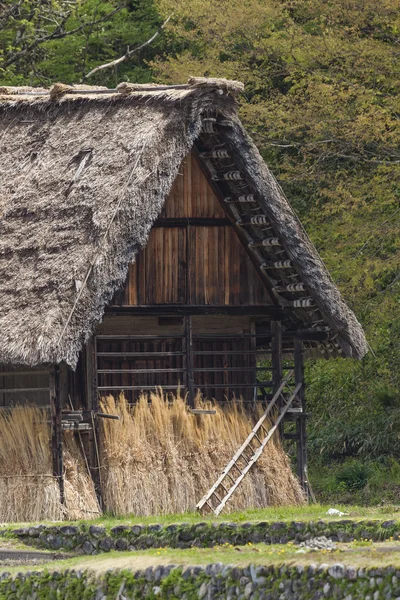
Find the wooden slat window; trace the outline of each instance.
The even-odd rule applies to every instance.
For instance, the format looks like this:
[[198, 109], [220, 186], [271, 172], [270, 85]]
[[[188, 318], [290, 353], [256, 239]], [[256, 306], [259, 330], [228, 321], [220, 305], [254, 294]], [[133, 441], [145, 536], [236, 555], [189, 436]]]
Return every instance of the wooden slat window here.
[[0, 407], [14, 406], [20, 404], [36, 404], [40, 406], [44, 406], [49, 405], [49, 376], [47, 368], [30, 369], [29, 367], [17, 367], [10, 365], [0, 364]]

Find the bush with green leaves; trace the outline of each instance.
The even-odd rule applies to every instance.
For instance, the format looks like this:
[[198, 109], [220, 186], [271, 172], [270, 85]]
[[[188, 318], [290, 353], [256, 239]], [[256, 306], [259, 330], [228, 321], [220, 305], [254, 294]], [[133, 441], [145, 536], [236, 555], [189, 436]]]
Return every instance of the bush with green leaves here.
[[336, 480], [339, 485], [344, 484], [345, 488], [351, 490], [357, 490], [361, 489], [365, 487], [368, 481], [369, 473], [369, 468], [358, 461], [354, 461], [345, 465], [340, 468], [336, 474]]

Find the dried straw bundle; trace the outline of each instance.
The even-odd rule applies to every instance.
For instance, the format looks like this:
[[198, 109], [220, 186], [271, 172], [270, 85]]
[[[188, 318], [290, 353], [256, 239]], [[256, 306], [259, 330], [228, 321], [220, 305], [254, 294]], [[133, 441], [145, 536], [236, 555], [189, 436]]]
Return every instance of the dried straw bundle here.
[[[188, 412], [186, 402], [179, 394], [172, 399], [167, 397], [161, 391], [150, 395], [150, 404], [147, 396], [142, 396], [136, 405], [130, 409], [124, 397], [120, 397], [117, 402], [111, 395], [102, 401], [102, 411], [120, 415], [120, 422], [105, 420], [102, 424], [102, 463], [103, 495], [107, 510], [117, 515], [135, 514], [140, 515], [175, 513], [193, 510], [196, 504], [251, 430], [251, 421], [240, 405], [233, 403], [226, 409], [214, 405], [217, 414], [196, 416]], [[273, 505], [298, 505], [305, 501], [299, 484], [290, 467], [289, 460], [277, 439], [266, 447], [263, 455], [237, 491], [229, 505], [229, 509], [238, 510], [249, 507], [263, 507]], [[197, 403], [203, 407], [211, 405], [197, 398]]]
[[61, 505], [58, 483], [52, 476], [52, 464], [50, 448], [50, 427], [48, 411], [38, 407], [30, 406], [18, 406], [10, 410], [0, 412], [0, 522], [5, 522], [71, 519], [93, 517], [99, 512], [93, 485], [89, 476], [85, 471], [84, 463], [78, 447], [72, 434], [68, 432], [64, 437], [65, 492], [66, 496], [65, 506]]
[[64, 462], [65, 484], [65, 518], [71, 520], [75, 520], [87, 518], [93, 519], [101, 514], [92, 479], [86, 468], [82, 453], [79, 448], [76, 439], [71, 431], [66, 431], [63, 436], [64, 444]]

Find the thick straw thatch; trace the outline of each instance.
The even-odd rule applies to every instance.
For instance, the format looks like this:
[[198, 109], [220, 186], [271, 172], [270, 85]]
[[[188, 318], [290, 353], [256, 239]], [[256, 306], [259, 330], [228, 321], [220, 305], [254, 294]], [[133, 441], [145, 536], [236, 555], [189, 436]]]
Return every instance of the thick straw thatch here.
[[232, 121], [234, 126], [226, 129], [226, 139], [235, 150], [235, 158], [260, 196], [264, 208], [326, 321], [338, 334], [338, 341], [345, 354], [360, 357], [366, 352], [366, 342], [360, 325], [347, 307], [258, 152], [247, 136], [237, 117], [234, 96], [241, 88], [237, 81], [207, 80], [191, 79], [191, 84], [168, 89], [164, 86], [129, 89], [123, 86], [112, 94], [85, 88], [55, 87], [51, 95], [7, 88], [0, 99], [0, 362], [30, 364], [65, 361], [74, 368], [80, 350], [102, 317], [106, 305], [125, 280], [128, 266], [140, 248], [146, 244], [151, 226], [159, 214], [183, 159], [193, 146], [200, 133], [202, 118], [209, 110], [218, 111]]
[[0, 411], [0, 522], [16, 522], [27, 521], [93, 518], [100, 514], [93, 483], [84, 461], [76, 440], [71, 432], [64, 432], [65, 500], [65, 505], [60, 504], [60, 492], [57, 480], [52, 475], [52, 463], [50, 445], [50, 432], [49, 413], [44, 409], [33, 406], [17, 406], [12, 409]]
[[[249, 414], [236, 403], [231, 403], [224, 410], [218, 405], [214, 406], [216, 414], [197, 416], [189, 413], [185, 400], [180, 396], [168, 398], [160, 390], [149, 397], [142, 395], [135, 407], [130, 407], [122, 396], [116, 403], [113, 396], [103, 400], [102, 410], [120, 415], [120, 421], [103, 420], [102, 425], [101, 461], [104, 503], [108, 511], [116, 515], [133, 514], [142, 515], [176, 513], [194, 510], [197, 502], [210, 487], [251, 430], [252, 424]], [[304, 503], [304, 496], [297, 478], [293, 475], [288, 458], [277, 437], [267, 445], [262, 455], [236, 491], [228, 505], [228, 510], [240, 510], [246, 508], [260, 508], [273, 505], [295, 505]], [[202, 404], [201, 398], [196, 398], [199, 406], [211, 408], [211, 403]]]
[[[176, 513], [192, 510], [251, 430], [251, 419], [238, 403], [232, 403], [224, 409], [215, 405], [216, 414], [197, 416], [189, 413], [185, 400], [180, 395], [167, 397], [159, 390], [149, 398], [143, 395], [135, 407], [130, 407], [122, 396], [117, 402], [111, 397], [102, 400], [102, 410], [120, 415], [120, 420], [103, 420], [100, 435], [101, 468], [100, 473], [105, 511], [120, 515], [136, 514], [140, 515]], [[64, 432], [64, 459], [65, 505], [61, 504], [58, 484], [52, 473], [49, 414], [47, 410], [32, 406], [19, 406], [0, 412], [0, 522], [10, 522], [94, 518], [100, 514], [94, 487], [75, 436], [72, 432]], [[292, 472], [289, 460], [277, 437], [268, 444], [262, 456], [242, 483], [229, 504], [230, 510], [252, 507], [303, 504], [304, 496], [298, 481]]]

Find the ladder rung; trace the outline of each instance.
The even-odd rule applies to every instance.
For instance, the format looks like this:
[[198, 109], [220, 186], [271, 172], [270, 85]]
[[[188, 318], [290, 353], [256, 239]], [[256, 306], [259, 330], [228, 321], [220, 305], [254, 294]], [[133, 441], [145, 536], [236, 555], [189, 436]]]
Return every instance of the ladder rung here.
[[228, 473], [226, 473], [226, 477], [227, 477], [233, 482], [231, 483], [235, 483], [235, 481], [232, 476]]
[[270, 225], [269, 221], [265, 215], [255, 215], [248, 217], [244, 217], [240, 219], [236, 222], [236, 225], [242, 226], [251, 225], [266, 225], [266, 226]]
[[291, 269], [295, 266], [291, 260], [285, 260], [283, 261], [276, 261], [271, 263], [267, 262], [265, 262], [259, 266], [264, 269]]
[[244, 452], [242, 453], [240, 458], [243, 458], [248, 465], [250, 461], [244, 454]]
[[[240, 483], [251, 468], [261, 455], [266, 445], [272, 437], [286, 413], [290, 408], [302, 385], [301, 382], [297, 384], [294, 389], [288, 392], [289, 398], [286, 399], [283, 393], [289, 382], [294, 377], [294, 372], [290, 371], [282, 382], [265, 411], [246, 440], [235, 454], [215, 483], [203, 498], [197, 505], [196, 509], [200, 509], [206, 504], [209, 506], [208, 500], [214, 495], [220, 504], [212, 511], [217, 515], [219, 514]], [[283, 405], [276, 421], [268, 432], [263, 424], [273, 407], [277, 404], [278, 400], [283, 400]], [[221, 500], [217, 494], [216, 491], [221, 484], [227, 495]], [[222, 482], [225, 477], [229, 477], [233, 485], [228, 491]], [[254, 436], [261, 445], [257, 450], [252, 449], [251, 442]], [[234, 466], [240, 474], [235, 481], [229, 472]], [[259, 429], [264, 429], [267, 433], [266, 437], [261, 441], [257, 434]], [[237, 461], [241, 458], [247, 463], [243, 470], [239, 468]], [[251, 458], [246, 457], [245, 452], [249, 448], [253, 453]]]
[[243, 179], [242, 175], [240, 171], [233, 170], [233, 171], [222, 172], [218, 172], [211, 176], [212, 181], [219, 181], [224, 180], [226, 181], [241, 180]]
[[220, 504], [221, 504], [222, 501], [219, 497], [215, 491], [214, 490], [213, 494], [217, 499]]
[[259, 438], [256, 433], [254, 435], [257, 440], [261, 445], [262, 443], [262, 442]]
[[228, 151], [229, 150], [223, 149], [218, 149], [208, 152], [203, 152], [199, 155], [203, 158], [213, 158], [217, 159], [226, 158], [230, 158]]
[[291, 305], [295, 308], [306, 308], [316, 306], [314, 301], [311, 297], [307, 297], [291, 302]]
[[289, 284], [286, 286], [278, 286], [274, 288], [276, 292], [284, 292], [297, 293], [306, 291], [306, 286], [302, 283], [291, 283], [293, 284]]

